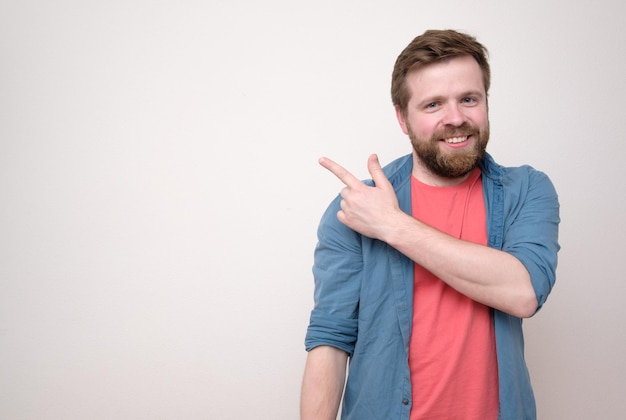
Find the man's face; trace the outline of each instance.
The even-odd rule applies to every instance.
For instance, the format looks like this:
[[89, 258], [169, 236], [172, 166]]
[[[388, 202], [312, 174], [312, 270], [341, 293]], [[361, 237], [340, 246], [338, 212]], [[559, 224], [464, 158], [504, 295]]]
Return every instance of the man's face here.
[[478, 163], [483, 156], [489, 139], [489, 126], [486, 95], [481, 70], [477, 62], [470, 56], [461, 56], [444, 61], [427, 65], [409, 73], [405, 78], [411, 94], [406, 113], [396, 108], [397, 116], [404, 133], [410, 136], [416, 158], [416, 167], [413, 172], [422, 181], [435, 183], [461, 181]]

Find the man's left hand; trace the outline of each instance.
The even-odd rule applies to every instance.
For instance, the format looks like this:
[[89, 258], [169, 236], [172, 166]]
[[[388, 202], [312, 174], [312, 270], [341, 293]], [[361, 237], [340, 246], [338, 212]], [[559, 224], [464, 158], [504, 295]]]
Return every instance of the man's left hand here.
[[402, 212], [399, 207], [397, 198], [391, 184], [384, 174], [376, 154], [372, 154], [368, 160], [368, 170], [376, 186], [371, 187], [362, 182], [343, 167], [330, 159], [325, 157], [320, 158], [319, 163], [342, 181], [345, 185], [341, 192], [341, 209], [337, 214], [338, 220], [354, 230], [368, 237], [382, 239], [393, 216]]

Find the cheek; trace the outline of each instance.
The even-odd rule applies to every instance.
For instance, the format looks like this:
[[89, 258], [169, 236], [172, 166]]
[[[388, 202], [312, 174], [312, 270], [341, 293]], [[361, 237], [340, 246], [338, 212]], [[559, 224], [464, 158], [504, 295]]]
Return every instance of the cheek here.
[[410, 125], [415, 135], [420, 138], [430, 138], [437, 128], [437, 121], [433, 118], [421, 118], [416, 120]]
[[488, 118], [486, 110], [482, 109], [478, 110], [477, 108], [476, 112], [472, 113], [470, 116], [471, 121], [475, 124], [480, 126], [484, 126], [489, 123], [488, 122]]

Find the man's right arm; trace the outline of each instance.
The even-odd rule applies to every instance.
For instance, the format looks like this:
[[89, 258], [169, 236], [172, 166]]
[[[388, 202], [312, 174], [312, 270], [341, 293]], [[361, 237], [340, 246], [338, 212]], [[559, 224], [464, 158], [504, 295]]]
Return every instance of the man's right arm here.
[[301, 392], [300, 412], [301, 420], [336, 420], [345, 382], [347, 358], [347, 353], [337, 348], [329, 346], [319, 346], [309, 351], [307, 358]]

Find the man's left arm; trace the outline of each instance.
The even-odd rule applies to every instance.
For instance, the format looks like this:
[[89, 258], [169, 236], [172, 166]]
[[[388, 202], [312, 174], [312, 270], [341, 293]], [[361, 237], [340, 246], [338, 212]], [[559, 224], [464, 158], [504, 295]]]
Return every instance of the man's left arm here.
[[361, 182], [341, 166], [329, 159], [323, 157], [319, 163], [337, 176], [347, 186], [341, 191], [342, 198], [341, 209], [337, 215], [338, 219], [352, 229], [366, 236], [384, 241], [461, 293], [478, 302], [520, 318], [532, 316], [537, 310], [538, 302], [528, 270], [515, 256], [506, 252], [458, 239], [431, 227], [414, 218], [400, 209], [393, 188], [385, 176], [376, 156], [372, 154], [368, 161], [368, 169], [376, 186], [370, 187]]

